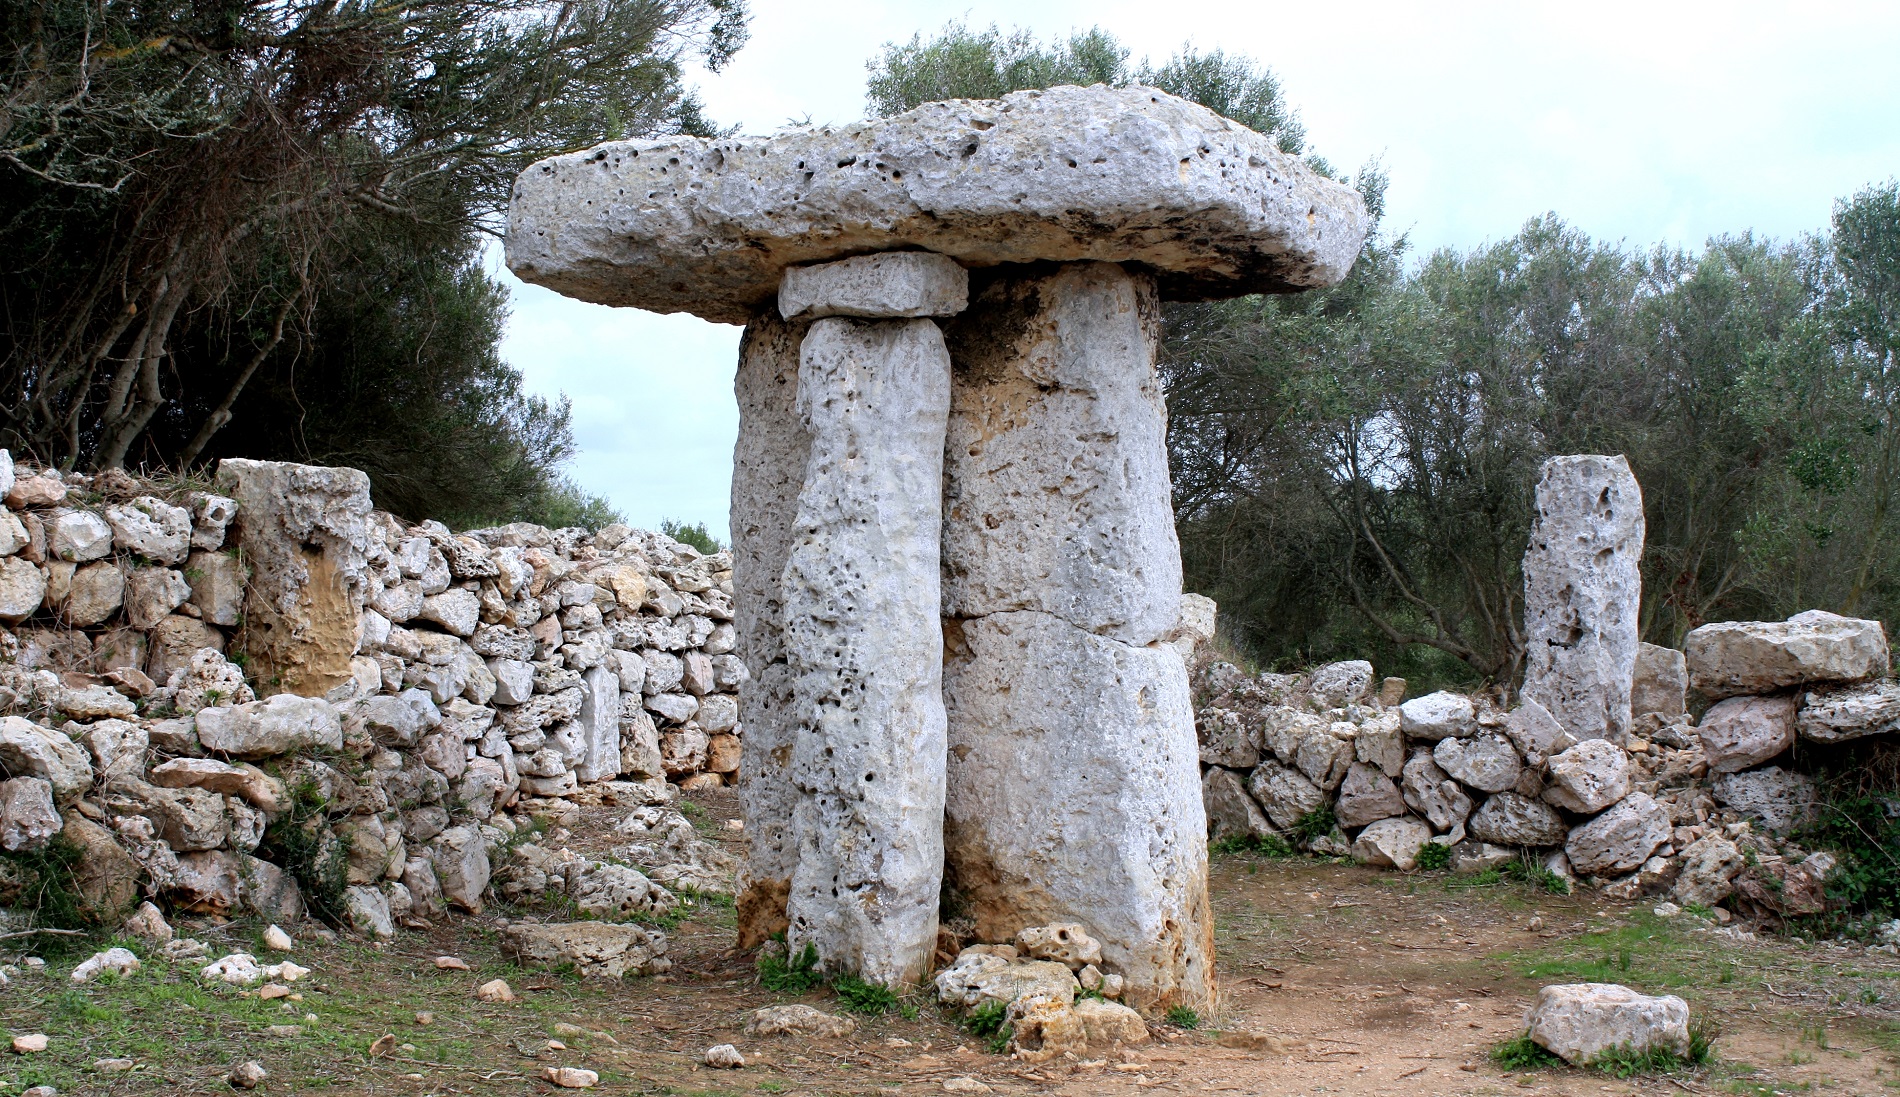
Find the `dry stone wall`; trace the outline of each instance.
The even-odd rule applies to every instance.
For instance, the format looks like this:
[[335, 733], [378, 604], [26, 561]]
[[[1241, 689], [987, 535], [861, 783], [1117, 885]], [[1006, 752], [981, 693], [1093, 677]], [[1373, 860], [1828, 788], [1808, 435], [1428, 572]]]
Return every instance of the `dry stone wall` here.
[[[1228, 662], [1205, 661], [1195, 673], [1203, 792], [1211, 838], [1353, 858], [1367, 864], [1412, 870], [1438, 845], [1443, 865], [1464, 874], [1525, 864], [1623, 899], [1647, 897], [1776, 917], [1819, 913], [1834, 854], [1801, 848], [1792, 839], [1815, 814], [1819, 789], [1800, 764], [1800, 743], [1836, 744], [1900, 732], [1900, 684], [1888, 677], [1887, 640], [1880, 624], [1811, 610], [1784, 622], [1735, 622], [1704, 626], [1689, 635], [1684, 652], [1644, 645], [1635, 662], [1629, 732], [1623, 740], [1579, 736], [1532, 698], [1507, 711], [1486, 698], [1443, 692], [1402, 701], [1403, 683], [1391, 678], [1375, 693], [1370, 663], [1331, 663], [1305, 675], [1247, 675]], [[1686, 702], [1690, 682], [1718, 699], [1696, 720]], [[1600, 728], [1593, 712], [1584, 731]]]
[[[82, 896], [95, 919], [121, 918], [142, 895], [177, 911], [252, 912], [287, 922], [314, 906], [374, 935], [454, 909], [480, 912], [493, 880], [510, 899], [562, 891], [595, 917], [655, 912], [674, 902], [669, 887], [729, 891], [728, 867], [670, 806], [677, 788], [717, 787], [735, 779], [740, 753], [737, 692], [749, 676], [735, 652], [730, 558], [617, 525], [594, 533], [521, 524], [456, 533], [433, 521], [411, 526], [370, 508], [367, 478], [354, 470], [226, 460], [209, 488], [142, 482], [116, 470], [89, 476], [19, 468], [0, 450], [0, 851], [19, 854], [60, 840], [77, 847]], [[608, 864], [526, 844], [504, 863], [522, 814], [562, 815], [572, 802], [629, 805], [624, 853]], [[631, 970], [663, 970], [664, 939], [645, 942]], [[0, 902], [18, 879], [0, 879]]]

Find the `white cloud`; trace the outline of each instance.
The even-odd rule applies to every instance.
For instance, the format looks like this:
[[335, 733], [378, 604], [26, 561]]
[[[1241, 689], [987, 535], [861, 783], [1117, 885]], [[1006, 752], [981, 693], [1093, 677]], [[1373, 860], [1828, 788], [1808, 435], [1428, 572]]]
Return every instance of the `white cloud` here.
[[[759, 133], [798, 119], [843, 123], [863, 115], [864, 62], [884, 44], [957, 19], [1029, 28], [1046, 37], [1098, 24], [1158, 60], [1185, 42], [1250, 55], [1272, 67], [1303, 117], [1312, 147], [1346, 170], [1379, 156], [1392, 174], [1388, 220], [1422, 251], [1507, 237], [1528, 218], [1550, 210], [1597, 237], [1643, 245], [1661, 241], [1693, 246], [1712, 234], [1750, 229], [1782, 238], [1824, 227], [1833, 200], [1900, 171], [1900, 4], [1599, 2], [1591, 5], [1362, 3], [1352, 4], [1124, 0], [1023, 3], [849, 0], [825, 4], [754, 0], [753, 39], [726, 72], [700, 78], [711, 117]], [[509, 279], [516, 308], [503, 350], [538, 391], [571, 395], [583, 453], [575, 475], [644, 526], [670, 516], [706, 521], [723, 535], [736, 415], [730, 390], [738, 329], [569, 301]]]

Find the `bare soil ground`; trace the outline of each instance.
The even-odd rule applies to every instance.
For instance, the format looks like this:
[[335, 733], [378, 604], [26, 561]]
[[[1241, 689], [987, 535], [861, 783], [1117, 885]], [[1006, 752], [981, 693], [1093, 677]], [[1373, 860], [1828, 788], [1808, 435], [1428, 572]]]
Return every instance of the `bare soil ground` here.
[[[920, 995], [901, 1013], [864, 1018], [851, 1039], [747, 1038], [740, 1032], [748, 1009], [794, 999], [835, 1011], [839, 1001], [823, 989], [792, 999], [757, 987], [749, 957], [731, 952], [731, 908], [703, 902], [670, 931], [677, 967], [670, 979], [611, 982], [516, 968], [498, 953], [493, 913], [380, 945], [302, 937], [293, 958], [314, 970], [294, 998], [263, 1002], [253, 990], [204, 986], [191, 969], [153, 960], [129, 979], [74, 987], [65, 974], [93, 945], [0, 989], [0, 1020], [11, 1033], [46, 1032], [48, 1052], [0, 1058], [0, 1095], [45, 1082], [67, 1095], [225, 1093], [231, 1065], [256, 1058], [271, 1072], [263, 1092], [414, 1095], [552, 1093], [538, 1075], [549, 1064], [598, 1070], [600, 1094], [918, 1094], [991, 1091], [1096, 1097], [1152, 1091], [1278, 1095], [1471, 1094], [1875, 1094], [1900, 1091], [1900, 959], [1851, 947], [1742, 936], [1686, 916], [1662, 920], [1644, 906], [1611, 904], [1590, 893], [1559, 897], [1507, 882], [1479, 888], [1448, 874], [1402, 875], [1322, 862], [1217, 856], [1213, 881], [1223, 1002], [1194, 1029], [1157, 1023], [1153, 1042], [1093, 1059], [1026, 1065], [992, 1053]], [[1624, 1079], [1566, 1068], [1507, 1073], [1489, 1060], [1489, 1049], [1520, 1031], [1522, 1013], [1541, 984], [1605, 980], [1682, 995], [1723, 1029], [1712, 1064], [1689, 1072]], [[180, 926], [223, 951], [262, 951], [258, 924]], [[695, 819], [707, 833], [737, 844], [729, 795], [699, 796]], [[705, 1047], [729, 1041], [748, 1057], [744, 1070], [714, 1071], [699, 1064]], [[506, 1005], [476, 1002], [475, 986], [505, 977], [520, 997]], [[590, 812], [568, 844], [608, 843], [605, 820]], [[460, 955], [474, 972], [436, 970], [433, 956]], [[388, 1054], [371, 1054], [371, 1044], [393, 1035]]]

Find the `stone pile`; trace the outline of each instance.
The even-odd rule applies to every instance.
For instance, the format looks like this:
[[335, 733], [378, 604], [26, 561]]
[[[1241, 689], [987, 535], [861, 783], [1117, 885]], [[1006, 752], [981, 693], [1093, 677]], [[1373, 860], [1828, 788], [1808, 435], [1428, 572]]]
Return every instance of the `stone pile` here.
[[[346, 892], [317, 899], [376, 936], [456, 910], [476, 912], [520, 814], [557, 814], [570, 802], [631, 806], [617, 863], [565, 864], [550, 878], [534, 845], [514, 873], [566, 894], [593, 916], [620, 918], [664, 910], [675, 887], [729, 892], [729, 867], [671, 806], [676, 790], [730, 783], [740, 762], [737, 690], [748, 674], [735, 655], [730, 558], [615, 525], [597, 532], [516, 525], [456, 534], [433, 521], [411, 526], [371, 509], [367, 479], [356, 470], [225, 460], [211, 492], [139, 481], [117, 470], [90, 476], [18, 469], [0, 457], [0, 844], [11, 853], [69, 841], [80, 853], [77, 882], [98, 916], [122, 916], [142, 894], [185, 912], [252, 911], [286, 924], [303, 915], [308, 897], [298, 882], [340, 869]], [[264, 844], [272, 823], [295, 828], [299, 836]]]
[[515, 182], [507, 259], [518, 276], [575, 297], [746, 324], [735, 385], [740, 411], [732, 513], [737, 650], [757, 676], [740, 694], [750, 744], [743, 792], [750, 849], [739, 904], [741, 944], [758, 945], [783, 930], [795, 951], [811, 945], [824, 968], [887, 984], [922, 982], [938, 950], [940, 895], [949, 890], [987, 942], [1050, 922], [1085, 921], [1140, 1006], [1212, 1001], [1211, 936], [1186, 668], [1172, 643], [1199, 618], [1184, 615], [1155, 360], [1161, 300], [1200, 300], [1334, 284], [1350, 269], [1368, 226], [1363, 202], [1252, 131], [1154, 88], [1094, 86], [945, 102], [853, 126], [788, 128], [771, 136], [620, 141], [534, 164]]

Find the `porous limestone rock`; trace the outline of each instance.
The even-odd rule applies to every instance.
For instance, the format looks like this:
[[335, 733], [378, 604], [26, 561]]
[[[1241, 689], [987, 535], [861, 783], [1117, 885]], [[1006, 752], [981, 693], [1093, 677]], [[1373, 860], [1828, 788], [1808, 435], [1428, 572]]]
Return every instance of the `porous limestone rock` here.
[[1474, 807], [1470, 796], [1438, 766], [1431, 750], [1420, 749], [1404, 765], [1401, 786], [1405, 802], [1414, 810], [1422, 814], [1440, 831], [1460, 834]]
[[1007, 1046], [1013, 1058], [1026, 1063], [1046, 1062], [1064, 1055], [1072, 1057], [1088, 1049], [1086, 1026], [1073, 1008], [1073, 1003], [1052, 995], [1030, 994], [1018, 998], [1005, 1012], [1004, 1023], [1011, 1034]]
[[285, 693], [319, 697], [351, 680], [351, 658], [355, 655], [358, 621], [370, 587], [366, 560], [370, 503], [368, 476], [357, 470], [226, 458], [219, 463], [216, 476], [219, 490], [238, 502], [234, 536], [251, 571], [243, 611], [242, 648], [250, 655], [255, 679]]
[[52, 786], [46, 779], [35, 777], [15, 777], [0, 782], [0, 848], [12, 853], [41, 848], [62, 829], [63, 823], [54, 801]]
[[811, 434], [811, 448], [782, 586], [785, 656], [794, 681], [793, 716], [801, 732], [793, 744], [792, 781], [801, 793], [792, 820], [798, 845], [787, 908], [792, 949], [813, 943], [826, 970], [849, 971], [882, 986], [916, 983], [927, 973], [935, 946], [941, 886], [945, 740], [940, 573], [943, 437], [950, 401], [950, 361], [937, 326], [929, 320], [869, 321], [827, 317], [810, 326], [800, 354], [798, 408]]
[[785, 271], [778, 292], [778, 309], [783, 318], [815, 319], [830, 316], [866, 318], [917, 318], [951, 316], [968, 306], [969, 273], [949, 257], [921, 251], [890, 251], [806, 266], [791, 267]]
[[1202, 798], [1208, 820], [1210, 838], [1217, 840], [1230, 838], [1241, 839], [1262, 838], [1279, 833], [1247, 791], [1240, 776], [1230, 770], [1213, 765], [1202, 777]]
[[1540, 990], [1525, 1019], [1531, 1040], [1573, 1065], [1585, 1066], [1609, 1052], [1635, 1055], [1655, 1049], [1685, 1056], [1689, 1050], [1689, 1007], [1682, 998], [1672, 995], [1656, 997], [1643, 995], [1621, 985], [1592, 983], [1546, 986]]
[[1403, 814], [1407, 805], [1397, 785], [1381, 769], [1362, 763], [1354, 763], [1339, 788], [1335, 811], [1339, 826], [1353, 828]]
[[997, 955], [987, 946], [973, 946], [962, 951], [955, 961], [937, 974], [933, 981], [940, 1003], [961, 1009], [974, 1010], [991, 1001], [1006, 1006], [1025, 996], [1052, 996], [1073, 1003], [1078, 983], [1067, 965], [1052, 961], [1022, 961]]
[[1872, 735], [1900, 732], [1900, 680], [1882, 679], [1877, 681], [1854, 685], [1818, 687], [1801, 694], [1801, 705], [1796, 717], [1796, 730], [1803, 737], [1820, 743], [1836, 743]]
[[544, 923], [513, 922], [502, 933], [503, 950], [522, 963], [548, 967], [570, 964], [584, 977], [618, 978], [638, 974], [661, 974], [672, 967], [665, 957], [667, 943], [663, 933], [638, 926], [598, 922]]
[[227, 628], [237, 625], [242, 616], [245, 587], [249, 570], [237, 556], [220, 552], [200, 551], [192, 554], [187, 561], [186, 574], [191, 586], [190, 602], [197, 608], [205, 622]]
[[91, 755], [96, 775], [105, 780], [117, 777], [139, 777], [145, 772], [147, 761], [145, 756], [150, 743], [149, 732], [137, 724], [118, 719], [105, 719], [82, 728], [72, 725], [68, 735], [75, 734]]
[[1500, 792], [1514, 787], [1518, 782], [1522, 769], [1522, 762], [1509, 739], [1497, 732], [1485, 732], [1466, 738], [1450, 737], [1440, 740], [1434, 751], [1434, 760], [1450, 777], [1471, 788], [1484, 792]]
[[1557, 456], [1544, 461], [1536, 489], [1535, 517], [1524, 562], [1526, 651], [1523, 695], [1539, 702], [1570, 734], [1579, 739], [1604, 738], [1620, 743], [1627, 735], [1637, 651], [1641, 582], [1639, 566], [1645, 533], [1641, 490], [1623, 456]]
[[1070, 922], [1025, 928], [1016, 935], [1015, 946], [1021, 954], [1035, 960], [1051, 960], [1065, 964], [1073, 971], [1103, 962], [1101, 945], [1081, 924]]
[[507, 240], [509, 266], [521, 278], [585, 300], [741, 323], [776, 295], [786, 266], [920, 247], [973, 267], [1055, 260], [1137, 261], [1155, 271], [1170, 299], [1221, 297], [1333, 284], [1351, 267], [1368, 226], [1364, 203], [1350, 188], [1327, 180], [1265, 136], [1154, 88], [1095, 86], [1019, 92], [998, 100], [933, 102], [892, 117], [847, 125], [791, 128], [766, 137], [639, 139], [537, 162], [516, 179]]
[[739, 945], [752, 949], [787, 927], [785, 910], [797, 850], [789, 824], [799, 795], [789, 776], [796, 728], [792, 718], [792, 679], [783, 648], [784, 604], [779, 583], [792, 547], [795, 508], [810, 450], [811, 433], [796, 409], [799, 350], [806, 324], [782, 321], [773, 307], [755, 315], [742, 336], [735, 388], [740, 418], [731, 494], [735, 651], [752, 673], [739, 687], [739, 706], [747, 747], [740, 791], [748, 847], [737, 903]]
[[793, 1035], [817, 1038], [844, 1038], [856, 1031], [857, 1025], [853, 1019], [826, 1013], [809, 1005], [795, 1003], [761, 1008], [750, 1013], [744, 1028], [745, 1034], [751, 1036]]
[[46, 518], [46, 549], [49, 556], [60, 561], [79, 563], [100, 559], [110, 554], [112, 549], [112, 532], [108, 522], [90, 511], [60, 508]]
[[125, 591], [125, 575], [115, 563], [102, 561], [78, 567], [71, 575], [58, 599], [57, 608], [62, 622], [77, 628], [90, 628], [101, 624], [118, 612], [123, 603]]
[[1314, 669], [1309, 681], [1309, 692], [1316, 703], [1325, 708], [1336, 708], [1363, 702], [1372, 684], [1374, 669], [1370, 661], [1352, 660], [1326, 664]]
[[1200, 746], [1200, 760], [1205, 765], [1249, 770], [1260, 763], [1260, 751], [1254, 741], [1251, 730], [1241, 714], [1229, 709], [1208, 708], [1197, 716], [1197, 734]]
[[1531, 698], [1521, 698], [1519, 706], [1505, 716], [1503, 730], [1524, 757], [1535, 765], [1571, 747], [1576, 741], [1541, 704]]
[[961, 622], [952, 630], [945, 679], [952, 735], [945, 843], [950, 884], [973, 915], [980, 938], [1006, 939], [1024, 926], [1084, 920], [1101, 943], [1107, 964], [1127, 979], [1127, 996], [1136, 1004], [1207, 1003], [1211, 990], [1211, 925], [1206, 893], [1206, 833], [1185, 669], [1177, 652], [1165, 645], [1137, 647], [1081, 630], [1046, 614], [1011, 612]]
[[1047, 275], [998, 278], [977, 295], [970, 309], [944, 326], [955, 369], [943, 481], [943, 615], [954, 619], [1020, 610], [1047, 613], [1097, 635], [1144, 646], [1169, 637], [1179, 621], [1182, 574], [1169, 488], [1163, 395], [1153, 365], [1160, 313], [1151, 280], [1105, 263], [1068, 264]]
[[1147, 1025], [1136, 1011], [1122, 1004], [1100, 998], [1088, 998], [1076, 1002], [1073, 1008], [1075, 1014], [1083, 1023], [1087, 1044], [1092, 1047], [1109, 1048], [1136, 1045], [1147, 1041], [1150, 1035]]
[[107, 507], [104, 516], [112, 530], [113, 544], [119, 551], [138, 556], [160, 565], [172, 565], [182, 562], [188, 553], [193, 526], [189, 511], [149, 495], [138, 497], [127, 503]]
[[1432, 837], [1432, 829], [1417, 819], [1400, 817], [1382, 819], [1369, 825], [1357, 836], [1352, 845], [1352, 856], [1362, 863], [1408, 871], [1415, 867], [1419, 852]]
[[1402, 730], [1406, 737], [1419, 740], [1436, 740], [1472, 735], [1477, 729], [1475, 708], [1469, 697], [1448, 691], [1441, 691], [1404, 702], [1399, 706]]
[[1558, 846], [1564, 842], [1568, 828], [1556, 811], [1542, 801], [1530, 799], [1514, 792], [1506, 791], [1491, 795], [1468, 820], [1467, 829], [1472, 836], [1482, 841], [1505, 846], [1538, 847]]
[[1819, 806], [1819, 794], [1813, 778], [1775, 766], [1767, 766], [1755, 770], [1722, 774], [1712, 781], [1714, 798], [1724, 805], [1759, 822], [1769, 832], [1785, 836], [1813, 818]]
[[1739, 696], [1727, 698], [1710, 707], [1698, 725], [1698, 733], [1712, 773], [1734, 773], [1763, 763], [1781, 754], [1795, 743], [1797, 697], [1791, 693], [1774, 696]]
[[1668, 810], [1645, 793], [1633, 792], [1602, 814], [1571, 831], [1565, 843], [1565, 850], [1574, 871], [1580, 874], [1607, 877], [1622, 875], [1640, 868], [1656, 850], [1670, 840], [1673, 828]]
[[1694, 842], [1682, 851], [1680, 874], [1670, 894], [1674, 901], [1684, 906], [1695, 905], [1713, 908], [1734, 892], [1734, 880], [1748, 863], [1739, 846], [1720, 835], [1708, 835]]
[[10, 624], [19, 622], [39, 610], [45, 600], [46, 588], [44, 573], [31, 562], [16, 556], [0, 557], [0, 620]]
[[91, 788], [95, 776], [88, 751], [62, 731], [42, 726], [22, 717], [9, 716], [0, 718], [0, 770], [14, 777], [38, 777], [49, 783], [56, 801], [65, 804]]
[[1211, 598], [1195, 593], [1183, 593], [1180, 602], [1180, 611], [1176, 626], [1167, 640], [1191, 664], [1198, 648], [1215, 638], [1217, 630], [1218, 606]]
[[1358, 725], [1354, 743], [1355, 758], [1361, 762], [1378, 767], [1386, 776], [1395, 778], [1400, 775], [1407, 756], [1400, 715], [1395, 710], [1366, 716]]
[[197, 740], [208, 750], [243, 758], [262, 758], [314, 748], [341, 749], [343, 745], [342, 722], [336, 708], [323, 700], [283, 693], [261, 701], [229, 707], [202, 708], [196, 715]]
[[1292, 829], [1306, 816], [1327, 804], [1327, 794], [1295, 770], [1267, 760], [1251, 772], [1246, 789], [1264, 810], [1273, 824], [1283, 829]]
[[137, 568], [125, 577], [123, 599], [127, 622], [135, 629], [150, 629], [189, 599], [192, 588], [182, 573], [169, 568]]
[[1628, 793], [1630, 785], [1630, 767], [1628, 753], [1621, 747], [1602, 739], [1587, 739], [1550, 758], [1547, 764], [1548, 783], [1542, 793], [1543, 799], [1564, 809], [1583, 814], [1594, 814], [1622, 800]]
[[1631, 717], [1653, 714], [1663, 717], [1666, 723], [1686, 714], [1686, 693], [1689, 683], [1686, 657], [1681, 650], [1639, 642], [1631, 690]]
[[1817, 609], [1798, 614], [1783, 622], [1721, 622], [1698, 627], [1688, 634], [1685, 646], [1691, 686], [1712, 700], [1747, 694], [1764, 694], [1813, 683], [1846, 682], [1885, 675], [1889, 668], [1889, 651], [1883, 626], [1877, 621], [1852, 619]]

